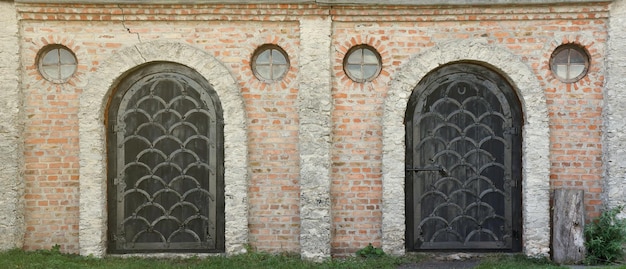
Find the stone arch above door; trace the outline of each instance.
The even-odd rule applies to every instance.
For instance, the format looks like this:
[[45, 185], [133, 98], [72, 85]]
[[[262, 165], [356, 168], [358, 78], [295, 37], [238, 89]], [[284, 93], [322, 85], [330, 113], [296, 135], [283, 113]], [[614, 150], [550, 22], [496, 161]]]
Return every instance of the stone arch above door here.
[[108, 101], [117, 83], [132, 70], [147, 63], [163, 61], [177, 63], [190, 67], [206, 78], [218, 94], [223, 106], [224, 127], [225, 207], [226, 216], [225, 223], [226, 254], [242, 253], [248, 240], [247, 233], [247, 180], [249, 176], [247, 170], [247, 135], [245, 129], [245, 111], [242, 97], [234, 79], [225, 66], [206, 52], [185, 44], [158, 41], [139, 44], [125, 48], [112, 55], [90, 75], [87, 85], [80, 98], [79, 124], [80, 152], [80, 205], [79, 232], [80, 254], [85, 255], [103, 256], [105, 254], [107, 218], [106, 196], [106, 148], [104, 118]]
[[444, 64], [462, 61], [468, 61], [482, 64], [499, 72], [508, 79], [517, 92], [522, 106], [524, 121], [522, 151], [522, 181], [523, 251], [527, 256], [549, 256], [550, 221], [549, 206], [549, 134], [547, 106], [543, 90], [532, 70], [517, 56], [502, 48], [477, 41], [455, 41], [440, 44], [412, 58], [399, 70], [391, 84], [384, 103], [383, 128], [383, 248], [387, 253], [402, 254], [405, 250], [405, 196], [404, 191], [405, 169], [405, 131], [403, 122], [407, 103], [413, 89], [426, 74]]

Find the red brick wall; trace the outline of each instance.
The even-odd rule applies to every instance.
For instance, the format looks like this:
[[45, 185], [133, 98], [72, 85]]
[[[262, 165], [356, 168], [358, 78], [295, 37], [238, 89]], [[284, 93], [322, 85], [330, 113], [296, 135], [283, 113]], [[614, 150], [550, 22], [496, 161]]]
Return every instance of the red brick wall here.
[[[381, 246], [382, 192], [382, 108], [389, 81], [409, 58], [444, 41], [459, 39], [477, 39], [506, 48], [523, 59], [533, 70], [545, 91], [550, 115], [551, 147], [551, 185], [584, 189], [588, 217], [598, 216], [601, 204], [601, 129], [604, 43], [607, 37], [606, 26], [607, 6], [598, 4], [577, 6], [545, 7], [412, 8], [408, 7], [345, 8], [281, 5], [244, 6], [124, 5], [88, 6], [84, 5], [44, 6], [18, 4], [21, 18], [25, 138], [26, 224], [25, 249], [39, 249], [58, 244], [67, 252], [78, 252], [78, 131], [77, 116], [80, 94], [90, 72], [97, 72], [100, 62], [119, 49], [141, 42], [163, 39], [177, 40], [205, 50], [224, 63], [239, 84], [246, 105], [250, 172], [249, 191], [250, 213], [249, 218], [250, 244], [258, 250], [299, 252], [299, 200], [298, 117], [297, 113], [299, 32], [298, 16], [305, 14], [322, 15], [330, 13], [333, 19], [333, 112], [331, 189], [333, 234], [332, 251], [336, 254], [348, 254], [370, 243]], [[593, 58], [589, 75], [577, 83], [565, 84], [555, 79], [547, 68], [551, 52], [562, 42], [575, 42], [586, 46]], [[36, 69], [35, 59], [37, 51], [48, 43], [60, 43], [74, 50], [79, 60], [79, 73], [66, 84], [53, 84], [41, 78]], [[350, 46], [367, 43], [381, 52], [384, 70], [374, 82], [361, 84], [350, 81], [342, 71], [342, 58]], [[254, 50], [264, 43], [278, 44], [290, 55], [291, 69], [283, 81], [272, 84], [260, 83], [252, 74], [249, 61]]]
[[[233, 10], [234, 15], [224, 18], [235, 21], [184, 21], [172, 24], [176, 14], [201, 13], [222, 17], [230, 12], [206, 6], [184, 8], [178, 11], [167, 6], [138, 6], [106, 7], [76, 5], [76, 15], [72, 7], [41, 7], [24, 5], [20, 8], [22, 12], [24, 79], [26, 122], [26, 216], [27, 228], [25, 249], [49, 248], [55, 244], [61, 245], [63, 251], [78, 252], [78, 129], [77, 116], [80, 93], [86, 82], [86, 75], [80, 73], [67, 84], [59, 85], [44, 80], [36, 70], [35, 59], [37, 51], [47, 43], [60, 43], [70, 48], [76, 53], [82, 72], [96, 72], [100, 62], [119, 49], [136, 43], [162, 39], [174, 39], [204, 49], [226, 65], [238, 82], [245, 102], [249, 140], [249, 163], [252, 174], [249, 182], [250, 202], [249, 221], [251, 245], [259, 250], [299, 252], [299, 161], [297, 149], [298, 132], [297, 97], [298, 50], [299, 28], [297, 22], [240, 21], [241, 14], [256, 13], [255, 9]], [[259, 82], [250, 71], [250, 58], [257, 47], [267, 43], [280, 45], [290, 56], [291, 68], [282, 82], [270, 84]], [[161, 15], [146, 15], [142, 14], [164, 14], [163, 20], [153, 21]], [[122, 23], [122, 11], [126, 20]], [[134, 20], [151, 19], [145, 22]]]
[[[580, 81], [572, 84], [565, 84], [560, 82], [549, 73], [547, 64], [542, 65], [540, 73], [548, 74], [544, 83], [551, 123], [550, 127], [551, 135], [551, 187], [556, 188], [571, 188], [584, 190], [586, 217], [587, 221], [599, 216], [603, 207], [601, 195], [603, 191], [602, 182], [603, 165], [602, 160], [602, 144], [601, 137], [604, 76], [604, 43], [607, 38], [607, 34], [598, 30], [593, 34], [598, 37], [594, 40], [572, 37], [570, 39], [564, 38], [563, 42], [577, 43], [585, 46], [591, 58], [589, 74]], [[588, 21], [586, 22], [577, 22], [574, 26], [564, 27], [573, 32], [580, 31], [591, 32], [598, 21]], [[556, 47], [552, 45], [550, 52]], [[544, 57], [549, 57], [548, 53]]]
[[[298, 67], [297, 54], [299, 29], [297, 23], [264, 23], [257, 26], [248, 27], [242, 32], [240, 27], [235, 26], [236, 31], [240, 31], [241, 39], [234, 42], [240, 48], [240, 44], [249, 44], [243, 49], [249, 51], [240, 56], [241, 64], [234, 72], [242, 74], [243, 83], [241, 85], [248, 117], [249, 153], [249, 164], [252, 174], [248, 189], [250, 214], [248, 219], [251, 245], [257, 249], [265, 251], [299, 252], [300, 223], [299, 210], [299, 155], [297, 150], [298, 136], [297, 96], [298, 88], [296, 80]], [[249, 61], [254, 49], [264, 43], [279, 44], [290, 56], [290, 69], [281, 82], [268, 84], [259, 81], [252, 74]], [[251, 44], [247, 37], [248, 32], [255, 32], [263, 43]]]
[[[333, 45], [335, 53], [333, 95], [335, 110], [333, 114], [333, 150], [332, 189], [334, 234], [332, 248], [335, 254], [350, 254], [369, 243], [381, 246], [381, 162], [382, 142], [381, 116], [383, 112], [383, 101], [389, 80], [411, 57], [443, 42], [456, 39], [477, 39], [506, 48], [523, 59], [533, 70], [545, 91], [550, 116], [551, 166], [551, 186], [585, 189], [585, 202], [588, 219], [599, 215], [601, 207], [601, 188], [602, 163], [601, 126], [604, 48], [607, 36], [606, 23], [607, 5], [565, 6], [557, 8], [537, 7], [508, 7], [428, 9], [406, 7], [389, 10], [380, 9], [338, 8], [333, 10], [335, 41]], [[560, 43], [577, 43], [586, 47], [592, 59], [589, 75], [577, 83], [566, 84], [559, 81], [550, 73], [548, 62], [551, 54]], [[378, 50], [383, 60], [383, 73], [371, 83], [359, 84], [352, 82], [342, 71], [342, 59], [350, 46], [368, 44]]]
[[[23, 48], [22, 53], [25, 79], [22, 80], [25, 126], [23, 135], [25, 143], [24, 153], [25, 159], [25, 213], [26, 229], [24, 249], [48, 248], [56, 244], [60, 245], [64, 251], [76, 251], [78, 247], [79, 177], [78, 164], [78, 113], [79, 98], [81, 90], [75, 86], [85, 71], [85, 66], [81, 64], [74, 80], [70, 81], [68, 85], [58, 85], [50, 83], [41, 77], [36, 69], [35, 60], [38, 50], [34, 48]], [[23, 41], [43, 46], [47, 44], [61, 42], [73, 50], [81, 50], [73, 41], [59, 39], [52, 35], [47, 35], [37, 40], [24, 36]], [[35, 31], [33, 27], [23, 27], [24, 31]]]
[[[355, 24], [336, 23], [333, 31], [336, 38], [334, 42], [333, 69], [334, 77], [332, 95], [334, 102], [334, 110], [332, 114], [333, 130], [331, 189], [333, 233], [332, 252], [337, 255], [350, 254], [371, 242], [380, 247], [382, 223], [382, 130], [381, 125], [382, 107], [392, 67], [392, 54], [386, 46], [389, 37], [385, 36], [386, 30], [373, 30], [371, 34], [354, 33]], [[353, 45], [367, 44], [377, 49], [383, 61], [383, 68], [377, 80], [367, 83], [355, 83], [343, 71], [343, 60], [345, 55]]]

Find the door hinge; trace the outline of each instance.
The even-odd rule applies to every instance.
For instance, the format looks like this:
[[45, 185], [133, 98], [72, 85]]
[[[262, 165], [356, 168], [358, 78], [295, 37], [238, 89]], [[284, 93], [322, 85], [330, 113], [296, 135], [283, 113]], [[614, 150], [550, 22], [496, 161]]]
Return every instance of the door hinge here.
[[504, 128], [503, 134], [515, 135], [519, 135], [520, 132], [519, 127], [513, 126], [509, 127]]
[[516, 239], [520, 239], [521, 237], [521, 233], [517, 230], [513, 229], [515, 230], [512, 230], [512, 238]]

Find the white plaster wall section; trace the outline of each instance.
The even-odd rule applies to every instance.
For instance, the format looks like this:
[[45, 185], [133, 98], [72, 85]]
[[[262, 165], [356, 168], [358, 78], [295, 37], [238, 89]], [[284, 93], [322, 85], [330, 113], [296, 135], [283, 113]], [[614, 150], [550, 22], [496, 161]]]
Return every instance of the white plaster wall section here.
[[606, 81], [604, 91], [603, 124], [603, 136], [604, 192], [605, 204], [610, 207], [622, 205], [626, 204], [626, 123], [626, 106], [623, 105], [626, 98], [626, 45], [626, 5], [626, 0], [619, 0], [612, 3], [610, 8], [608, 49], [606, 58]]
[[0, 192], [0, 251], [22, 247], [25, 232], [24, 205], [23, 197], [24, 193], [23, 162], [23, 142], [21, 138], [23, 122], [20, 117], [21, 106], [20, 77], [20, 52], [17, 13], [13, 1], [1, 1], [0, 6], [0, 46], [3, 48], [0, 52], [0, 87], [2, 91], [2, 98], [0, 98], [0, 142]]
[[299, 123], [300, 179], [301, 196], [300, 209], [301, 226], [300, 231], [301, 257], [309, 260], [320, 261], [330, 258], [331, 224], [330, 174], [331, 120], [332, 101], [331, 90], [331, 61], [330, 57], [331, 35], [331, 20], [328, 16], [323, 18], [305, 18], [300, 21], [301, 40], [300, 57], [300, 87], [298, 93]]
[[547, 107], [543, 89], [530, 67], [523, 63], [519, 57], [502, 48], [472, 40], [441, 43], [427, 51], [412, 58], [396, 73], [392, 81], [384, 103], [383, 130], [383, 248], [386, 252], [398, 255], [405, 253], [405, 197], [404, 190], [405, 132], [403, 121], [407, 103], [413, 89], [427, 73], [446, 63], [461, 61], [471, 61], [485, 64], [507, 77], [517, 91], [523, 108], [524, 120], [522, 153], [523, 157], [522, 209], [523, 219], [523, 251], [528, 256], [549, 256], [550, 225], [549, 204], [549, 135]]
[[154, 41], [127, 47], [110, 56], [89, 78], [89, 82], [80, 98], [79, 124], [80, 150], [80, 209], [79, 232], [80, 254], [101, 257], [106, 254], [107, 209], [106, 204], [106, 161], [104, 116], [109, 96], [112, 94], [113, 88], [127, 72], [145, 63], [163, 61], [176, 62], [190, 67], [206, 78], [216, 91], [222, 104], [225, 124], [224, 128], [225, 204], [225, 241], [227, 254], [245, 253], [245, 246], [248, 241], [248, 208], [247, 185], [249, 174], [247, 170], [247, 139], [244, 103], [241, 94], [233, 77], [225, 66], [208, 53], [186, 44], [161, 41]]

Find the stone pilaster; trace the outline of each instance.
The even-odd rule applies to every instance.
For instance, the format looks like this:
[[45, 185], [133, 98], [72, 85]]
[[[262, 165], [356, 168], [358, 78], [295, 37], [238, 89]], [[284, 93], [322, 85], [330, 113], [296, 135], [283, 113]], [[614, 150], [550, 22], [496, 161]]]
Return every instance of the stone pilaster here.
[[0, 47], [0, 87], [2, 94], [0, 101], [0, 153], [0, 200], [0, 250], [22, 247], [25, 228], [23, 199], [24, 192], [23, 175], [23, 150], [21, 136], [22, 122], [19, 117], [21, 104], [19, 85], [19, 38], [16, 12], [13, 1], [1, 1], [0, 6]]
[[331, 112], [332, 108], [331, 93], [331, 61], [330, 57], [331, 33], [331, 18], [325, 18], [305, 18], [300, 21], [301, 38], [300, 59], [299, 116], [300, 183], [301, 191], [300, 204], [301, 232], [300, 236], [301, 248], [301, 256], [305, 259], [319, 261], [330, 258], [331, 226], [331, 213], [330, 180]]
[[609, 26], [608, 55], [606, 59], [607, 72], [604, 92], [603, 123], [604, 121], [603, 144], [603, 162], [605, 167], [604, 174], [605, 183], [604, 190], [604, 198], [607, 205], [612, 206], [623, 204], [626, 200], [624, 189], [626, 180], [626, 107], [623, 100], [626, 100], [626, 46], [623, 46], [626, 42], [626, 1], [619, 0], [612, 3], [610, 11]]

